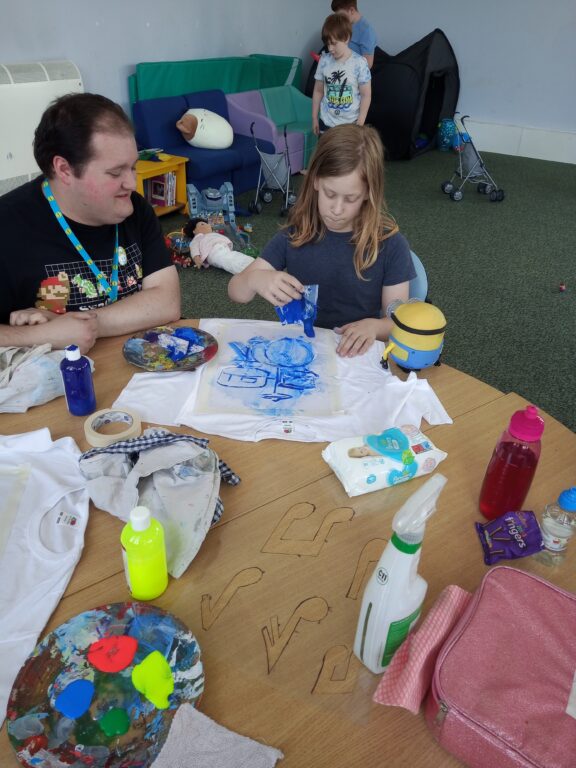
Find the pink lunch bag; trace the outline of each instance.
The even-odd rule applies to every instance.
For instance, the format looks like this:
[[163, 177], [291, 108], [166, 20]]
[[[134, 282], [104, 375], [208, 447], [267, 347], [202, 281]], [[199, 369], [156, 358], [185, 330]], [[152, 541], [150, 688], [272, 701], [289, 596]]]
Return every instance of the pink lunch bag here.
[[576, 596], [557, 587], [538, 577], [514, 568], [498, 566], [488, 572], [463, 615], [445, 642], [437, 658], [432, 685], [425, 704], [425, 715], [429, 726], [440, 744], [471, 768], [576, 768]]

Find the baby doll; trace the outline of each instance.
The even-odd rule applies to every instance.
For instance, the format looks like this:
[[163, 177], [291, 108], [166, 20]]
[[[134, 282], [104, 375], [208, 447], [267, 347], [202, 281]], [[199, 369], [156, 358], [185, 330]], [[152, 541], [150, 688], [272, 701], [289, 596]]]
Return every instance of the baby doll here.
[[213, 232], [211, 225], [206, 220], [199, 218], [193, 218], [188, 221], [184, 228], [184, 234], [192, 238], [190, 245], [190, 252], [196, 268], [214, 266], [234, 274], [238, 274], [253, 262], [253, 258], [245, 254], [233, 250], [233, 245], [230, 239], [222, 234]]

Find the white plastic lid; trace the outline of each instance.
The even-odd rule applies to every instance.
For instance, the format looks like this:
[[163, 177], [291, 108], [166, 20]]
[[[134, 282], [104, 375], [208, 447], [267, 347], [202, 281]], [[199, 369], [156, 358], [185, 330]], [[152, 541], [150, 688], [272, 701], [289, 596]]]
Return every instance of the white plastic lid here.
[[136, 506], [130, 511], [129, 520], [134, 531], [145, 531], [150, 525], [151, 517], [150, 510], [144, 506]]
[[70, 345], [65, 348], [65, 355], [66, 359], [70, 361], [79, 360], [81, 356], [79, 347], [76, 345]]

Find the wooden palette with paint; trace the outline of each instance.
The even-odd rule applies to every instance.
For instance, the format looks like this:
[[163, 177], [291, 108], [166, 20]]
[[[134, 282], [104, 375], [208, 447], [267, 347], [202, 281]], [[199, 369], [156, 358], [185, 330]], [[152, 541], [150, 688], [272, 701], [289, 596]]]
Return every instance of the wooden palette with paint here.
[[10, 740], [20, 762], [40, 768], [48, 768], [56, 764], [86, 764], [96, 768], [142, 768], [151, 765], [165, 742], [174, 715], [179, 705], [186, 702], [196, 705], [204, 690], [204, 676], [199, 647], [194, 636], [178, 619], [154, 606], [129, 602], [103, 606], [76, 616], [56, 629], [42, 640], [19, 672], [11, 692], [7, 709], [7, 729]]

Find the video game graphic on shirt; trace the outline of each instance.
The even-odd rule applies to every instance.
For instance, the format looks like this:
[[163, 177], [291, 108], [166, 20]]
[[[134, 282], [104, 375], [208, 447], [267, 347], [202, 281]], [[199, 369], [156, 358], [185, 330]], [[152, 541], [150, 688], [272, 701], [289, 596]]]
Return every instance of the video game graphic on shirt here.
[[[37, 294], [36, 308], [48, 310], [60, 314], [70, 311], [78, 311], [101, 307], [109, 303], [107, 295], [90, 268], [83, 260], [73, 262], [53, 263], [45, 266], [46, 277], [40, 284]], [[126, 249], [122, 249], [118, 272], [118, 296], [125, 296], [141, 289], [142, 273], [142, 255], [138, 244], [133, 244]], [[112, 267], [112, 258], [98, 261], [98, 265], [109, 282]]]

